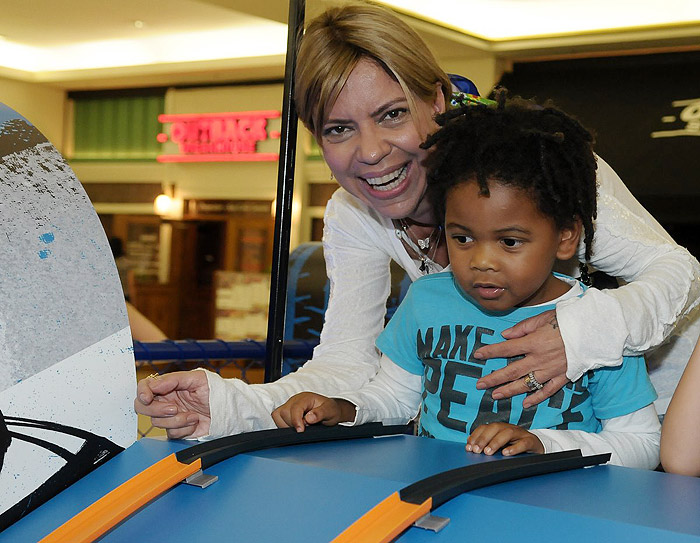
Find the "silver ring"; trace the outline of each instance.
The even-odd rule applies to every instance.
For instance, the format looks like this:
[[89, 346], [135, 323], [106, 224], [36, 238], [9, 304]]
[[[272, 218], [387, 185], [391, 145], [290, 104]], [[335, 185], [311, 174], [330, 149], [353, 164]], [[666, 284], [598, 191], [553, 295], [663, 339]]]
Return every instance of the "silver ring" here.
[[536, 379], [533, 372], [529, 372], [524, 378], [524, 382], [528, 389], [532, 392], [543, 389], [543, 385]]

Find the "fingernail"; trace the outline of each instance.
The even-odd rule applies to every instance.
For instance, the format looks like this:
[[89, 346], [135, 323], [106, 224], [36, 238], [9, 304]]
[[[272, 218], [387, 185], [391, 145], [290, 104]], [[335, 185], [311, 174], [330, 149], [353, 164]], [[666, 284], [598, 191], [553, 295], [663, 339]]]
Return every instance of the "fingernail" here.
[[471, 444], [467, 444], [466, 447], [465, 447], [468, 452], [471, 452], [472, 451], [472, 447]]
[[143, 393], [139, 395], [139, 397], [140, 401], [145, 404], [147, 401], [147, 396]]
[[473, 353], [474, 358], [478, 359], [482, 359], [484, 358], [482, 354], [478, 351]]
[[502, 399], [504, 397], [503, 393], [498, 392], [494, 392], [492, 395], [492, 398], [498, 400], [498, 399]]
[[484, 452], [488, 454], [492, 452], [490, 451], [493, 450], [489, 447], [486, 447], [484, 450]]
[[167, 408], [166, 406], [165, 413], [171, 415], [178, 413], [177, 412], [177, 408], [174, 406], [168, 406]]
[[187, 425], [196, 425], [198, 422], [198, 420], [196, 416], [195, 417], [191, 417], [187, 419]]
[[473, 452], [478, 453], [480, 452], [480, 450], [479, 446], [476, 446], [476, 444], [473, 448]]
[[476, 386], [477, 390], [482, 390], [488, 387], [486, 387], [486, 386], [478, 381], [477, 380]]

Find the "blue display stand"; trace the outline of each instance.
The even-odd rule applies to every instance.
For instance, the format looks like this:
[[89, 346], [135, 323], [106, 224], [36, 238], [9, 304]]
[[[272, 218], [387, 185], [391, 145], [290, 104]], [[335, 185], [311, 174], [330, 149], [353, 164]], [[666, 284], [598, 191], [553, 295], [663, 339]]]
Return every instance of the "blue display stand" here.
[[[156, 538], [173, 542], [212, 541], [309, 543], [330, 541], [355, 520], [388, 495], [421, 478], [470, 463], [492, 461], [486, 457], [466, 453], [460, 444], [404, 435], [389, 437], [289, 447], [244, 454], [224, 461], [207, 470], [220, 480], [204, 490], [181, 484], [146, 506], [108, 533], [101, 542], [141, 541]], [[612, 466], [597, 466], [500, 484], [464, 494], [439, 507], [434, 514], [452, 519], [445, 529], [437, 534], [412, 527], [397, 540], [404, 542], [444, 542], [478, 540], [531, 542], [560, 541], [571, 543], [601, 541], [630, 542], [700, 542], [700, 479]], [[143, 439], [5, 531], [0, 536], [2, 542], [36, 541], [134, 474], [163, 457], [192, 443]]]

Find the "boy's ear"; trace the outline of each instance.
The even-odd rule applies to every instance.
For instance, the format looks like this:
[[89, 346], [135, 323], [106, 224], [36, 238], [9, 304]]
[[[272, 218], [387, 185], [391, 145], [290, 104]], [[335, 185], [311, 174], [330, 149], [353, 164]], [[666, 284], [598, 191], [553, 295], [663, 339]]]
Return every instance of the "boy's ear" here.
[[583, 228], [581, 220], [576, 218], [571, 225], [560, 228], [560, 239], [556, 257], [560, 260], [567, 260], [573, 257], [576, 253]]

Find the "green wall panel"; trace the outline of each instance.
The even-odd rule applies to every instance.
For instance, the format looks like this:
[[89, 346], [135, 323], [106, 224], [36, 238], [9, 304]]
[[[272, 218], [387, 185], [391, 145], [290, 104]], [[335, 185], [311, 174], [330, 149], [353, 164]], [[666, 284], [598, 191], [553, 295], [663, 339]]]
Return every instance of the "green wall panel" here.
[[164, 96], [151, 96], [125, 96], [78, 98], [74, 99], [74, 150], [73, 159], [94, 160], [153, 159], [160, 153], [160, 145], [155, 138], [162, 129], [157, 116], [163, 112], [164, 104]]

